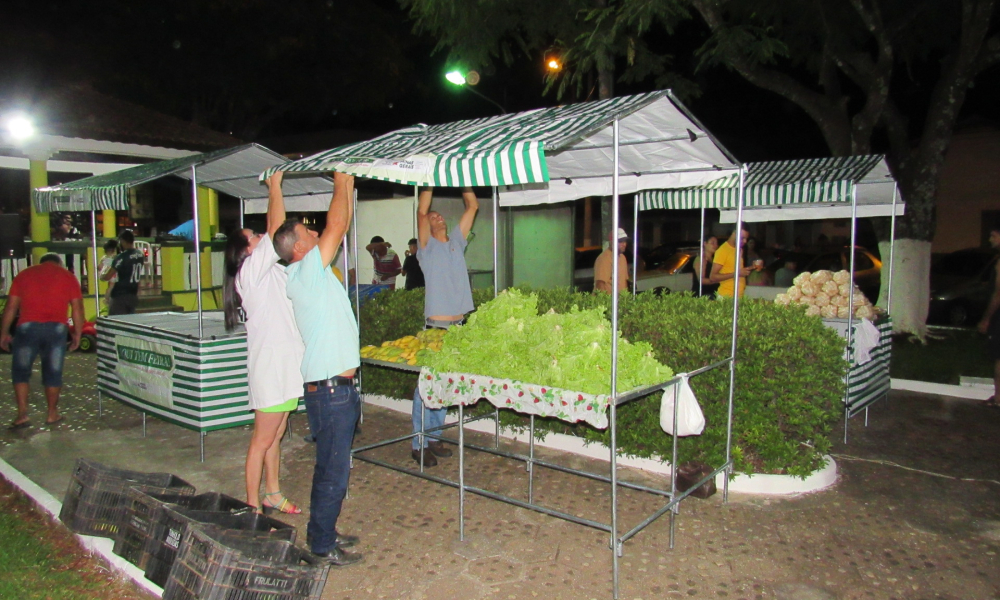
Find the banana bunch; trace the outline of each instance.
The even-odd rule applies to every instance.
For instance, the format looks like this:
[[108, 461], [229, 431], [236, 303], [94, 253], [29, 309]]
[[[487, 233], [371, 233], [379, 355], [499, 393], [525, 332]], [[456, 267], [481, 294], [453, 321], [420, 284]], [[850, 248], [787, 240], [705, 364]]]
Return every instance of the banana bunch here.
[[408, 335], [398, 339], [384, 342], [379, 346], [365, 346], [360, 349], [360, 357], [388, 362], [405, 363], [409, 365], [422, 364], [427, 353], [441, 351], [444, 336], [447, 332], [442, 329], [428, 329], [420, 332], [416, 335]]

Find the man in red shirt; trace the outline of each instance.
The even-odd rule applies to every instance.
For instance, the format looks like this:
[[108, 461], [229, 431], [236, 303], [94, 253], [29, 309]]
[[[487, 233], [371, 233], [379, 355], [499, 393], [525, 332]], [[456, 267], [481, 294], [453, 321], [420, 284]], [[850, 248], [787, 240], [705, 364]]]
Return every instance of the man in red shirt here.
[[[47, 424], [54, 425], [62, 420], [57, 407], [62, 384], [62, 369], [67, 346], [67, 306], [71, 307], [73, 323], [72, 339], [69, 344], [70, 352], [78, 347], [84, 322], [83, 304], [79, 282], [63, 265], [59, 255], [49, 253], [43, 256], [38, 265], [27, 268], [13, 279], [0, 327], [0, 348], [12, 352], [12, 380], [17, 407], [17, 416], [9, 429], [16, 430], [30, 426], [28, 414], [29, 381], [33, 362], [36, 356], [41, 355], [42, 379], [48, 407]], [[18, 313], [20, 317], [12, 338], [11, 326]]]

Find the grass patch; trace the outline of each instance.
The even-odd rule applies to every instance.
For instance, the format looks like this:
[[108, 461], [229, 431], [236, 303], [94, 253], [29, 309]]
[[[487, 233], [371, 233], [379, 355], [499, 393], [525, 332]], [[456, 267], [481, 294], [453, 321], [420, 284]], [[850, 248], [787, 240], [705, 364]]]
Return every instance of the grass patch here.
[[910, 342], [908, 336], [895, 336], [893, 340], [890, 376], [894, 378], [958, 385], [962, 376], [993, 378], [993, 363], [989, 358], [985, 337], [974, 330], [932, 330], [933, 339], [929, 337], [927, 345], [916, 342]]
[[119, 599], [124, 600], [150, 597], [118, 579], [85, 552], [71, 533], [59, 524], [53, 523], [13, 486], [0, 476], [0, 574], [0, 598], [24, 600], [43, 599], [48, 600]]

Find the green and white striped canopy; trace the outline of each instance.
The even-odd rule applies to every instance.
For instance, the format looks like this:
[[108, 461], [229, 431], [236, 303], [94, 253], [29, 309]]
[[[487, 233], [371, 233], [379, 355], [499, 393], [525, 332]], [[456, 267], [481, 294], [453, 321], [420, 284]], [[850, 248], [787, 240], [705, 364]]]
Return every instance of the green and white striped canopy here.
[[[140, 165], [55, 186], [40, 188], [31, 191], [37, 212], [67, 212], [101, 210], [128, 210], [130, 188], [170, 175], [175, 175], [190, 180], [192, 168], [196, 170], [197, 184], [242, 199], [247, 213], [266, 212], [268, 188], [257, 179], [261, 170], [286, 161], [285, 157], [258, 144], [247, 144], [242, 146]], [[291, 211], [324, 211], [328, 206], [333, 183], [325, 176], [290, 177], [282, 183], [287, 208]]]
[[668, 90], [645, 94], [534, 110], [515, 114], [429, 126], [421, 124], [395, 131], [374, 139], [329, 150], [264, 171], [262, 180], [278, 169], [291, 173], [339, 171], [357, 176], [411, 185], [461, 186], [512, 186], [501, 192], [501, 204], [518, 204], [518, 197], [537, 193], [551, 180], [560, 179], [559, 192], [523, 203], [556, 202], [591, 195], [585, 181], [609, 177], [613, 169], [610, 123], [619, 119], [623, 153], [635, 159], [620, 171], [636, 179], [645, 174], [650, 185], [657, 184], [656, 175], [668, 170], [700, 172], [690, 178], [689, 186], [722, 176], [735, 169], [736, 162], [687, 112]]
[[[770, 162], [748, 163], [745, 184], [744, 219], [750, 221], [781, 220], [812, 218], [850, 217], [849, 211], [853, 196], [857, 193], [858, 216], [886, 216], [891, 214], [896, 183], [882, 155], [870, 155]], [[649, 190], [636, 195], [640, 210], [710, 208], [721, 209], [724, 222], [731, 222], [739, 200], [739, 174], [721, 178], [703, 185], [677, 189]], [[902, 210], [902, 202], [897, 201], [897, 214]]]

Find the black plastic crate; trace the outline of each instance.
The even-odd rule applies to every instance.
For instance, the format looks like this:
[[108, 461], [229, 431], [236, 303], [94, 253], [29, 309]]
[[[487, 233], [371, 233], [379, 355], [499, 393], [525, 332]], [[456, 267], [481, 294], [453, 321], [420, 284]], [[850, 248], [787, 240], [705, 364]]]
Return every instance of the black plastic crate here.
[[127, 494], [125, 505], [115, 538], [113, 552], [142, 569], [146, 568], [148, 555], [145, 551], [154, 524], [163, 518], [165, 506], [169, 504], [193, 510], [213, 511], [235, 514], [254, 512], [254, 507], [233, 497], [215, 492], [191, 496], [187, 495], [147, 493], [133, 488]]
[[163, 592], [162, 600], [319, 600], [329, 573], [330, 564], [295, 546], [289, 542], [263, 538], [247, 538], [213, 527], [190, 527], [184, 536], [180, 551]]
[[154, 521], [143, 552], [146, 578], [160, 586], [165, 586], [186, 531], [194, 526], [213, 526], [228, 533], [234, 538], [249, 539], [259, 538], [291, 542], [295, 541], [296, 529], [292, 526], [255, 512], [238, 514], [190, 510], [174, 506], [165, 506], [162, 516]]
[[69, 528], [78, 533], [103, 537], [115, 537], [124, 511], [128, 490], [133, 487], [148, 492], [181, 495], [193, 495], [196, 489], [185, 481], [174, 475], [166, 473], [148, 473], [112, 468], [83, 458], [77, 460], [63, 503], [59, 518]]

